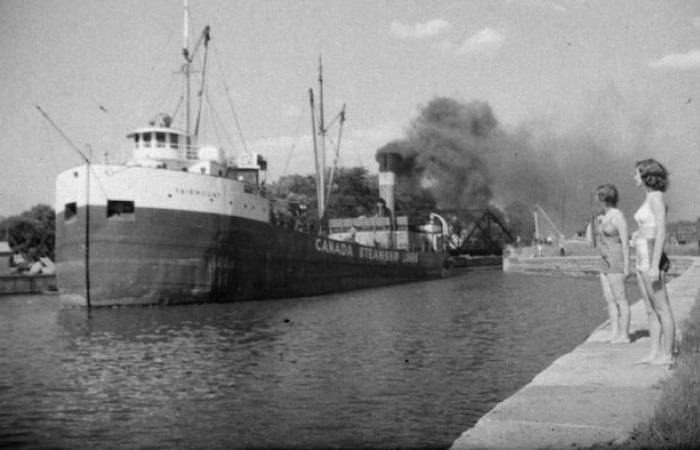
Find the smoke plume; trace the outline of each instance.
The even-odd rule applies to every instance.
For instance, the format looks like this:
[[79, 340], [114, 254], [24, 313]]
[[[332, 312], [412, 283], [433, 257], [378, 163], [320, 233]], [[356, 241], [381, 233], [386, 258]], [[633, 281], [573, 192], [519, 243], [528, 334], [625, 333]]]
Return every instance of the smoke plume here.
[[[522, 125], [515, 129], [507, 129], [501, 125], [489, 105], [480, 101], [464, 102], [444, 97], [436, 97], [421, 109], [410, 125], [404, 138], [389, 143], [378, 150], [376, 154], [391, 153], [400, 155], [402, 159], [397, 175], [397, 195], [428, 191], [440, 209], [482, 209], [493, 206], [503, 209], [516, 204], [532, 207], [536, 203], [544, 208], [558, 227], [567, 234], [580, 230], [595, 206], [591, 194], [597, 186], [604, 183], [614, 183], [620, 192], [621, 208], [629, 215], [631, 208], [637, 206], [640, 195], [632, 183], [634, 161], [644, 158], [645, 138], [649, 132], [649, 122], [620, 113], [617, 102], [596, 105], [579, 126], [558, 135], [541, 123]], [[609, 99], [611, 95], [607, 93], [602, 99]]]

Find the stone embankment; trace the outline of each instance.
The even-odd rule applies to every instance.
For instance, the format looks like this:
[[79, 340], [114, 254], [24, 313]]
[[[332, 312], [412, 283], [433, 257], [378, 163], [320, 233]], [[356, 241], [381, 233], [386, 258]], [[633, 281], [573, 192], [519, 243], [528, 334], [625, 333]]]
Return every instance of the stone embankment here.
[[[563, 257], [553, 256], [504, 256], [503, 261], [503, 272], [533, 274], [554, 275], [559, 274], [569, 276], [586, 276], [597, 275], [600, 270], [600, 256], [567, 256]], [[668, 274], [672, 276], [677, 276], [681, 274], [692, 265], [694, 258], [687, 256], [671, 256], [671, 266]], [[635, 262], [634, 256], [630, 257], [630, 266], [633, 270]]]
[[[631, 333], [633, 340], [631, 344], [613, 345], [609, 343], [610, 329], [607, 322], [596, 329], [586, 342], [557, 360], [516, 393], [496, 406], [454, 442], [452, 449], [491, 449], [574, 448], [622, 442], [628, 438], [635, 425], [650, 418], [660, 397], [659, 382], [670, 375], [672, 368], [637, 364], [648, 352], [650, 347], [646, 312], [642, 301], [638, 301], [631, 307]], [[678, 267], [685, 267], [684, 272], [669, 282], [668, 291], [679, 333], [682, 334], [682, 326], [700, 291], [700, 258], [680, 257], [671, 260]], [[550, 262], [550, 271], [556, 271]]]
[[0, 276], [0, 295], [31, 294], [50, 292], [56, 291], [56, 279], [54, 275], [4, 275]]

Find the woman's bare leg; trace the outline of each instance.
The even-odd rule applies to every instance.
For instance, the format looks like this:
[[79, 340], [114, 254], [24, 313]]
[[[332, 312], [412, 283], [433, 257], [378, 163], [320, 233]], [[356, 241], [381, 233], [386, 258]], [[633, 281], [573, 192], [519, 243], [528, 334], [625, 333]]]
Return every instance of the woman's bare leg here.
[[637, 279], [640, 290], [647, 314], [651, 344], [650, 353], [639, 362], [642, 363], [649, 363], [653, 360], [657, 359], [660, 352], [661, 327], [658, 315], [657, 314], [652, 305], [651, 295], [652, 289], [649, 278], [644, 273], [637, 271]]
[[608, 277], [610, 274], [601, 273], [600, 277], [603, 293], [607, 306], [608, 315], [611, 328], [611, 341], [612, 343], [619, 334], [619, 312], [615, 300], [611, 283]]
[[662, 275], [661, 279], [652, 283], [651, 297], [652, 305], [659, 319], [661, 332], [659, 344], [659, 352], [655, 358], [651, 361], [652, 364], [665, 365], [673, 362], [673, 351], [675, 340], [675, 323], [667, 293], [664, 280]]
[[630, 341], [629, 335], [630, 317], [630, 311], [629, 304], [626, 297], [625, 278], [624, 274], [621, 273], [607, 274], [608, 281], [611, 289], [615, 304], [618, 318], [619, 318], [619, 324], [617, 328], [618, 332], [612, 336], [612, 343], [629, 343]]

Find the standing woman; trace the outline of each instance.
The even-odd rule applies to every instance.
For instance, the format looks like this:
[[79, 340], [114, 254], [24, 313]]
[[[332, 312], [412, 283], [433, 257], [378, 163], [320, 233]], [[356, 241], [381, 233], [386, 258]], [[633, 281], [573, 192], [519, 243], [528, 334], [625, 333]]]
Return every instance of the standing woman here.
[[646, 190], [646, 197], [634, 216], [639, 228], [633, 237], [635, 243], [637, 279], [647, 311], [651, 341], [651, 352], [640, 362], [655, 365], [667, 365], [673, 363], [673, 350], [675, 338], [675, 324], [666, 289], [664, 277], [659, 267], [665, 239], [666, 227], [666, 207], [663, 194], [668, 186], [668, 173], [664, 166], [654, 159], [646, 159], [636, 163], [635, 183]]
[[617, 207], [619, 197], [617, 189], [611, 184], [603, 184], [596, 189], [596, 197], [600, 203], [602, 211], [595, 219], [595, 231], [596, 245], [599, 249], [601, 256], [601, 267], [600, 278], [610, 320], [612, 333], [610, 342], [614, 344], [629, 343], [630, 308], [626, 297], [625, 286], [625, 279], [629, 274], [629, 261], [628, 230], [627, 223], [622, 213]]

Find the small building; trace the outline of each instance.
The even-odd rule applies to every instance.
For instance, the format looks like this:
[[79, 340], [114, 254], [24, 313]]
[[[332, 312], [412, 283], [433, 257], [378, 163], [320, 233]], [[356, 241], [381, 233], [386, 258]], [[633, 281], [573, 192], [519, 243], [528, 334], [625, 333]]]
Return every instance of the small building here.
[[9, 256], [13, 253], [7, 241], [0, 241], [0, 258], [9, 258]]

